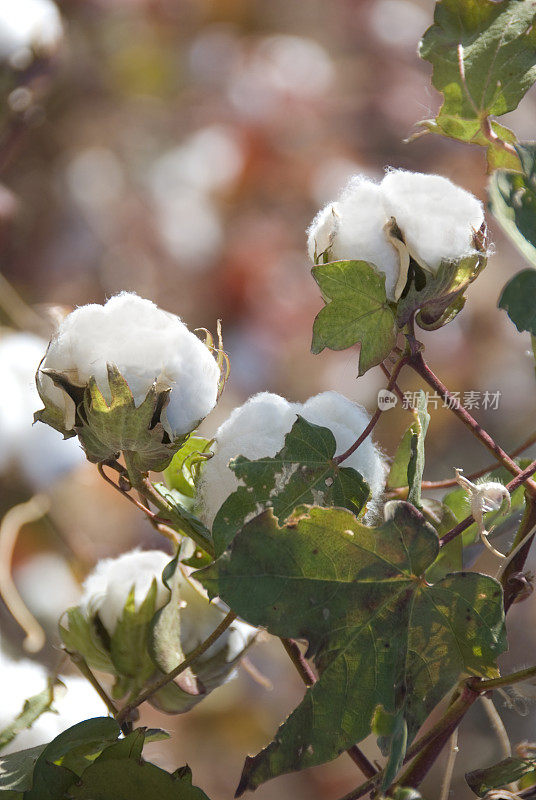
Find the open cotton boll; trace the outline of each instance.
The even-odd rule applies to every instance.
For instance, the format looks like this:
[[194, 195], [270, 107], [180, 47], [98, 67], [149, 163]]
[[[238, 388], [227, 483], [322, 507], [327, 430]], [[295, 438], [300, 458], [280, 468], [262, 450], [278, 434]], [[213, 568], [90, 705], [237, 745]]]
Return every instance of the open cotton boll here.
[[[93, 376], [108, 403], [111, 399], [107, 369], [108, 364], [116, 366], [132, 392], [136, 408], [143, 402], [154, 383], [158, 391], [170, 389], [169, 402], [162, 414], [162, 424], [172, 439], [188, 433], [211, 411], [217, 401], [220, 370], [213, 355], [200, 339], [175, 315], [162, 310], [153, 303], [132, 293], [122, 293], [111, 298], [103, 306], [94, 304], [78, 308], [64, 319], [46, 354], [42, 368], [62, 373], [73, 386], [85, 387]], [[38, 378], [42, 397], [64, 411], [66, 430], [72, 430], [74, 423], [74, 403], [62, 390], [53, 385], [51, 379], [40, 371]]]
[[[65, 684], [66, 693], [62, 695], [61, 688], [52, 705], [53, 711], [47, 711], [36, 720], [31, 727], [23, 730], [15, 738], [1, 753], [6, 754], [48, 743], [66, 729], [86, 719], [108, 715], [108, 710], [91, 685], [81, 676], [60, 676], [60, 680]], [[0, 731], [8, 726], [21, 712], [26, 699], [44, 690], [47, 685], [48, 673], [42, 665], [28, 659], [14, 660], [1, 653], [0, 658], [0, 667], [4, 684], [8, 689], [2, 693], [2, 702], [0, 708]]]
[[381, 183], [381, 189], [386, 215], [394, 217], [403, 235], [411, 256], [424, 268], [435, 272], [443, 260], [456, 260], [476, 253], [473, 238], [484, 222], [483, 204], [471, 194], [444, 177], [401, 170], [389, 170]]
[[[315, 255], [315, 240], [317, 257], [329, 247], [329, 261], [346, 260], [362, 260], [373, 264], [379, 272], [385, 276], [387, 297], [391, 300], [395, 300], [395, 293], [400, 271], [400, 263], [398, 254], [385, 232], [385, 226], [389, 219], [384, 207], [381, 186], [360, 176], [354, 176], [344, 189], [337, 203], [328, 205], [315, 219], [308, 231], [308, 242], [309, 254]], [[334, 208], [334, 213], [328, 210]]]
[[[336, 440], [336, 455], [343, 453], [353, 444], [369, 423], [371, 417], [364, 408], [335, 391], [326, 391], [310, 398], [302, 407], [300, 414], [309, 422], [331, 428]], [[384, 489], [388, 464], [370, 436], [364, 440], [356, 451], [344, 461], [343, 466], [353, 468], [360, 473], [369, 485], [372, 503], [378, 500]]]
[[114, 558], [105, 559], [99, 562], [93, 571], [86, 579], [83, 586], [84, 592], [80, 602], [80, 607], [89, 618], [97, 614], [110, 636], [112, 636], [121, 617], [130, 592], [134, 589], [135, 607], [139, 608], [147, 596], [155, 580], [157, 589], [155, 610], [161, 608], [168, 602], [170, 595], [161, 578], [162, 572], [170, 560], [170, 556], [161, 551], [145, 551], [135, 550]]
[[0, 471], [5, 472], [11, 467], [15, 468], [35, 490], [46, 489], [63, 475], [76, 468], [85, 460], [82, 450], [76, 441], [63, 441], [61, 434], [48, 427], [33, 424], [33, 413], [40, 402], [35, 383], [35, 373], [46, 347], [46, 342], [38, 336], [26, 333], [8, 333], [0, 339]]
[[228, 466], [229, 461], [238, 455], [242, 455], [252, 460], [264, 457], [273, 457], [283, 447], [285, 436], [291, 428], [298, 412], [286, 399], [275, 394], [264, 392], [254, 396], [241, 406], [233, 410], [230, 417], [216, 430], [214, 456], [205, 463], [198, 491], [199, 512], [203, 521], [210, 529], [218, 510], [226, 499], [239, 485], [234, 473]]
[[[364, 409], [336, 392], [325, 392], [311, 398], [304, 404], [292, 403], [277, 395], [263, 392], [251, 398], [243, 405], [235, 410], [216, 432], [214, 456], [206, 462], [198, 488], [198, 511], [205, 524], [210, 528], [219, 509], [228, 496], [238, 488], [239, 482], [234, 473], [228, 466], [230, 459], [242, 455], [252, 460], [275, 456], [283, 447], [286, 434], [291, 430], [298, 414], [304, 417], [308, 422], [328, 428], [333, 432], [336, 442], [336, 455], [343, 453], [362, 433], [371, 418]], [[368, 436], [344, 466], [353, 467], [361, 473], [371, 488], [370, 509], [374, 508], [384, 488], [386, 465], [382, 455]]]
[[[63, 35], [63, 28], [58, 8], [52, 0], [0, 0], [0, 56], [14, 58], [16, 67], [21, 53], [32, 49], [40, 53], [53, 51], [58, 45]], [[25, 66], [29, 58], [25, 58], [21, 65]]]

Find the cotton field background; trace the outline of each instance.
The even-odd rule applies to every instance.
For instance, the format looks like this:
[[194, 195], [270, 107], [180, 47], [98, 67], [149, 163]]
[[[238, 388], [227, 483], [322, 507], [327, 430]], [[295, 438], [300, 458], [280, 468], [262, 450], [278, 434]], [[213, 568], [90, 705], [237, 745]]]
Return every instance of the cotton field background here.
[[[440, 98], [430, 87], [430, 70], [417, 56], [417, 42], [432, 21], [433, 0], [0, 0], [0, 514], [31, 501], [12, 559], [12, 578], [25, 603], [44, 630], [45, 644], [37, 653], [23, 650], [24, 635], [5, 605], [0, 605], [2, 698], [0, 728], [7, 724], [61, 658], [57, 618], [82, 597], [81, 583], [99, 559], [138, 549], [162, 548], [162, 539], [138, 512], [104, 483], [75, 440], [63, 440], [43, 424], [32, 427], [33, 412], [41, 406], [33, 378], [50, 336], [67, 312], [123, 291], [135, 292], [179, 316], [192, 329], [205, 327], [215, 331], [219, 320], [231, 366], [230, 380], [200, 432], [210, 438], [232, 410], [256, 392], [277, 392], [293, 403], [333, 389], [375, 411], [378, 391], [386, 381], [379, 367], [357, 381], [357, 348], [312, 356], [310, 348], [312, 319], [323, 305], [310, 273], [305, 228], [355, 172], [381, 181], [386, 166], [442, 174], [485, 201], [485, 157], [479, 149], [425, 135], [409, 143], [417, 122], [435, 114]], [[534, 380], [528, 334], [523, 334], [526, 351], [506, 314], [495, 307], [501, 287], [524, 265], [488, 215], [495, 251], [477, 285], [469, 288], [466, 310], [438, 335], [423, 333], [429, 357], [448, 386], [471, 404], [472, 413], [511, 452], [534, 428]], [[267, 636], [251, 649], [236, 678], [181, 717], [143, 708], [142, 723], [176, 732], [171, 740], [148, 746], [152, 760], [169, 770], [188, 761], [198, 782], [212, 799], [232, 796], [247, 752], [257, 752], [304, 692], [279, 645]], [[468, 472], [487, 465], [485, 454], [441, 404], [431, 400], [426, 479], [451, 477], [454, 467]], [[295, 800], [336, 799], [359, 782], [350, 758], [268, 782], [256, 792], [260, 800], [292, 796]], [[25, 748], [48, 740], [83, 717], [105, 713], [97, 694], [65, 665], [68, 694], [17, 743]], [[456, 764], [456, 800], [472, 796], [462, 777], [466, 769], [494, 762], [503, 755], [483, 708], [476, 705], [461, 726], [467, 737]], [[511, 669], [525, 666], [526, 651], [535, 644], [535, 597], [512, 608], [509, 651], [500, 663]], [[505, 693], [500, 710], [513, 742], [535, 739], [532, 697]], [[381, 419], [374, 433], [381, 447], [392, 454], [408, 422], [400, 403]], [[533, 138], [536, 95], [532, 90], [517, 111], [503, 118], [521, 138]], [[37, 651], [44, 636], [35, 630], [29, 650]], [[378, 753], [373, 739], [362, 747], [371, 759]], [[401, 389], [411, 394], [418, 386], [405, 376]]]

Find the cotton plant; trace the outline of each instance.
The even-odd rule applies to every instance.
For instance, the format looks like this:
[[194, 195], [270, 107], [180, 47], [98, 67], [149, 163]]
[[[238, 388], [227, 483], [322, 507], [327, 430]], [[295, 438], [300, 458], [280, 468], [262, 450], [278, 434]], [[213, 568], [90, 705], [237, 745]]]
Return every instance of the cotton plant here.
[[[149, 732], [136, 723], [145, 702], [169, 713], [185, 713], [231, 678], [261, 630], [281, 645], [305, 685], [305, 694], [262, 751], [245, 759], [236, 797], [286, 773], [326, 764], [347, 750], [366, 780], [345, 797], [421, 799], [419, 787], [449, 740], [451, 752], [438, 796], [448, 797], [456, 748], [455, 730], [473, 704], [502, 688], [535, 678], [536, 665], [503, 675], [497, 661], [507, 648], [506, 616], [513, 604], [528, 599], [532, 578], [525, 564], [535, 532], [536, 462], [517, 457], [535, 441], [533, 435], [509, 455], [431, 368], [419, 328], [435, 336], [464, 308], [468, 286], [480, 276], [489, 255], [483, 202], [445, 177], [389, 168], [381, 182], [355, 175], [337, 199], [319, 212], [308, 231], [308, 253], [324, 304], [313, 324], [312, 352], [347, 349], [361, 380], [377, 365], [386, 381], [376, 409], [367, 410], [335, 391], [325, 391], [299, 403], [265, 391], [245, 401], [215, 430], [210, 417], [225, 382], [223, 343], [189, 330], [179, 317], [127, 292], [98, 305], [83, 306], [67, 316], [42, 356], [36, 383], [43, 406], [36, 419], [79, 442], [110, 488], [129, 501], [166, 540], [166, 550], [135, 551], [101, 561], [85, 581], [82, 599], [61, 618], [60, 631], [65, 651], [104, 702], [109, 716], [86, 721], [46, 747], [39, 758], [17, 752], [2, 774], [23, 764], [23, 800], [32, 800], [45, 774], [63, 782], [65, 796], [119, 797], [126, 790], [200, 798], [185, 767], [168, 776], [142, 760], [141, 746]], [[482, 4], [481, 14], [467, 14], [462, 0], [437, 5], [436, 21], [421, 43], [421, 54], [434, 64], [434, 86], [444, 93], [444, 105], [427, 130], [485, 146], [492, 176], [490, 200], [493, 212], [533, 265], [535, 147], [519, 143], [491, 117], [514, 108], [526, 89], [536, 61], [532, 52], [533, 4], [511, 0]], [[429, 390], [498, 462], [465, 477], [459, 464], [444, 464], [447, 479], [425, 481], [426, 454], [433, 425], [425, 391], [421, 387], [386, 419], [406, 413], [407, 425], [397, 448], [386, 454], [376, 425], [404, 397], [400, 381], [409, 375]], [[521, 759], [513, 758], [467, 773], [466, 780], [476, 795], [525, 796], [536, 767], [532, 752]], [[520, 330], [536, 335], [530, 310], [535, 287], [533, 266], [507, 283], [499, 303]], [[503, 512], [512, 541], [490, 545], [487, 512]], [[482, 572], [467, 568], [475, 549], [488, 547]], [[378, 750], [370, 760], [359, 743], [376, 736]], [[24, 728], [31, 702], [15, 725]], [[207, 417], [203, 436], [196, 428]]]

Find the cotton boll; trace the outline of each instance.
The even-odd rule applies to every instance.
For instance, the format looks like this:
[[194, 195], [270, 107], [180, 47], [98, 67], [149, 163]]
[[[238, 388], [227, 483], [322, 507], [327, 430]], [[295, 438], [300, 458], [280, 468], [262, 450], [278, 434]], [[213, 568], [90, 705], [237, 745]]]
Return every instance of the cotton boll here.
[[[300, 413], [309, 422], [330, 428], [336, 439], [336, 455], [342, 454], [354, 443], [369, 423], [370, 417], [364, 408], [335, 391], [327, 391], [311, 398], [304, 404]], [[373, 501], [378, 499], [382, 494], [385, 484], [387, 464], [378, 448], [369, 435], [356, 451], [344, 461], [343, 467], [352, 467], [361, 474], [370, 487]]]
[[0, 378], [2, 389], [0, 396], [0, 471], [5, 472], [10, 467], [17, 469], [33, 489], [44, 490], [62, 476], [80, 465], [84, 460], [83, 452], [76, 441], [63, 441], [61, 434], [45, 426], [33, 424], [33, 415], [40, 402], [35, 383], [35, 373], [46, 349], [46, 342], [39, 337], [26, 333], [9, 333], [0, 339]]
[[285, 435], [291, 428], [298, 412], [295, 407], [282, 397], [265, 391], [254, 396], [241, 406], [235, 409], [217, 431], [214, 456], [205, 463], [198, 491], [201, 509], [201, 517], [207, 526], [211, 527], [217, 512], [227, 497], [238, 488], [239, 483], [234, 473], [228, 466], [229, 461], [238, 455], [242, 455], [252, 460], [264, 457], [274, 457], [283, 446]]
[[442, 176], [408, 172], [403, 170], [390, 170], [384, 178], [381, 187], [386, 216], [394, 217], [401, 230], [410, 253], [421, 266], [435, 273], [443, 260], [456, 260], [476, 253], [472, 238], [484, 222], [483, 205], [474, 196]]
[[162, 572], [170, 560], [170, 556], [161, 551], [143, 551], [135, 550], [115, 558], [111, 558], [100, 561], [84, 583], [84, 593], [80, 602], [80, 607], [89, 618], [98, 613], [99, 618], [111, 637], [121, 617], [130, 592], [134, 589], [134, 598], [137, 609], [146, 598], [154, 581], [157, 588], [155, 609], [163, 607], [168, 601], [170, 595], [161, 578]]
[[311, 260], [316, 263], [322, 261], [322, 257], [325, 253], [328, 254], [333, 244], [339, 226], [340, 218], [338, 211], [338, 203], [330, 203], [321, 210], [314, 219], [307, 232], [308, 236], [308, 253]]
[[[252, 460], [275, 456], [283, 447], [286, 434], [291, 430], [298, 414], [313, 424], [329, 428], [334, 434], [336, 441], [336, 454], [341, 454], [352, 444], [364, 430], [370, 419], [365, 410], [336, 392], [325, 392], [309, 399], [305, 404], [291, 403], [275, 394], [263, 393], [255, 396], [234, 411], [216, 432], [215, 455], [205, 464], [198, 488], [199, 515], [210, 528], [219, 509], [228, 496], [238, 488], [239, 482], [234, 473], [228, 466], [230, 459], [242, 455]], [[372, 513], [385, 484], [386, 465], [380, 452], [368, 437], [345, 463], [362, 473], [371, 488], [372, 497], [368, 508]]]
[[[217, 400], [220, 370], [212, 354], [199, 338], [176, 316], [160, 309], [152, 302], [130, 293], [122, 293], [111, 298], [104, 306], [93, 304], [78, 308], [64, 319], [46, 354], [42, 367], [62, 373], [73, 386], [85, 387], [93, 376], [107, 403], [111, 401], [107, 364], [117, 367], [131, 390], [137, 408], [143, 401], [154, 383], [158, 392], [171, 388], [169, 402], [162, 415], [162, 423], [172, 439], [190, 432], [213, 408]], [[42, 397], [62, 409], [65, 415], [65, 428], [70, 431], [74, 424], [74, 405], [63, 391], [51, 385], [51, 379], [41, 371], [38, 378]]]
[[[309, 254], [315, 254], [314, 240], [318, 237], [316, 254], [320, 255], [330, 238], [329, 261], [346, 260], [361, 260], [369, 262], [375, 266], [378, 272], [385, 275], [386, 296], [391, 300], [395, 300], [395, 293], [400, 271], [400, 263], [398, 254], [385, 232], [385, 226], [389, 219], [384, 207], [381, 186], [358, 175], [350, 179], [337, 204], [331, 204], [318, 215], [309, 231]], [[330, 219], [328, 209], [336, 205], [333, 223]]]

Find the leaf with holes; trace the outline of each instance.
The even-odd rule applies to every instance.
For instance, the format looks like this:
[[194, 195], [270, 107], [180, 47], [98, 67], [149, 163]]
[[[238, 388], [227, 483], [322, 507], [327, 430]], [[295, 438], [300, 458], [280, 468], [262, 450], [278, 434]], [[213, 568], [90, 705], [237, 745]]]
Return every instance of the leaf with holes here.
[[342, 350], [359, 343], [361, 347], [359, 359], [359, 375], [363, 375], [367, 370], [383, 361], [390, 353], [396, 343], [396, 329], [394, 316], [386, 297], [384, 276], [377, 272], [372, 265], [364, 261], [339, 261], [315, 266], [312, 273], [322, 292], [326, 305], [316, 317], [313, 327], [312, 353], [317, 354], [326, 348], [334, 350]]
[[213, 536], [216, 554], [220, 555], [229, 545], [237, 532], [250, 520], [270, 505], [275, 515], [282, 523], [297, 506], [307, 503], [325, 506], [340, 506], [348, 509], [357, 515], [361, 512], [369, 497], [369, 488], [360, 474], [353, 468], [341, 467], [334, 461], [336, 442], [332, 432], [328, 429], [308, 422], [298, 414], [297, 420], [285, 438], [285, 444], [281, 451], [273, 457], [267, 457], [252, 461], [242, 456], [232, 460], [229, 466], [244, 484], [228, 497], [218, 512], [213, 525]]
[[246, 763], [238, 792], [255, 788], [272, 777], [328, 761], [370, 734], [377, 711], [403, 715], [407, 726], [409, 743], [434, 706], [452, 689], [462, 675], [497, 676], [495, 659], [506, 647], [501, 587], [492, 577], [462, 572], [447, 576], [432, 586], [423, 577], [439, 551], [438, 536], [419, 511], [407, 503], [399, 503], [389, 520], [377, 529], [364, 526], [348, 511], [336, 508], [304, 507], [296, 511], [281, 528], [270, 509], [247, 524], [234, 540], [232, 547], [213, 564], [196, 574], [212, 596], [219, 595], [239, 616], [277, 636], [306, 639], [320, 678], [306, 693], [302, 702], [282, 725], [270, 745]]

